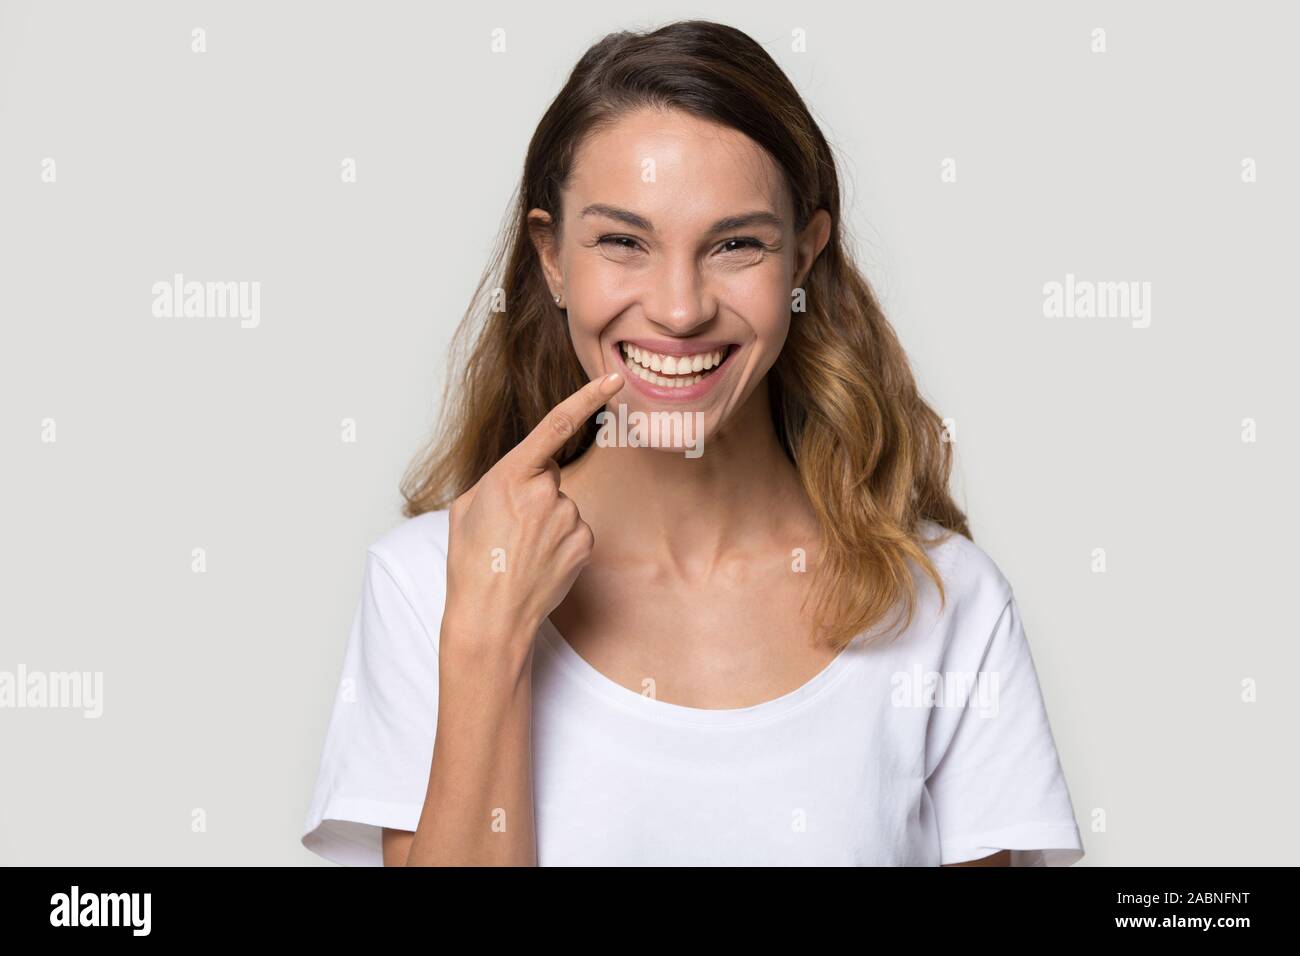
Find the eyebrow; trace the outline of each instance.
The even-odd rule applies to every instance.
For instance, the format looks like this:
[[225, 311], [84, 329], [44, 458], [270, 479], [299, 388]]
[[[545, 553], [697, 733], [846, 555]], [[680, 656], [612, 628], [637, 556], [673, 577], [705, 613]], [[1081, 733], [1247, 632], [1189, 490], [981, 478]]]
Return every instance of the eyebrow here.
[[[747, 227], [767, 225], [781, 230], [785, 222], [774, 213], [764, 210], [759, 210], [721, 218], [710, 227], [709, 233], [719, 233]], [[592, 215], [602, 216], [619, 221], [634, 228], [653, 233], [655, 230], [650, 220], [627, 209], [602, 203], [595, 203], [587, 206], [580, 212], [580, 218]]]

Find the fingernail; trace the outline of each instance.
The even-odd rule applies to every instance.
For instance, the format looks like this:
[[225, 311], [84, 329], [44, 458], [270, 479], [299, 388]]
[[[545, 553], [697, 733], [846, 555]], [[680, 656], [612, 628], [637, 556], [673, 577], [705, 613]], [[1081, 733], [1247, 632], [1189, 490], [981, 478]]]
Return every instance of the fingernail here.
[[622, 377], [620, 373], [614, 372], [606, 376], [602, 383], [602, 389], [607, 389], [621, 383]]

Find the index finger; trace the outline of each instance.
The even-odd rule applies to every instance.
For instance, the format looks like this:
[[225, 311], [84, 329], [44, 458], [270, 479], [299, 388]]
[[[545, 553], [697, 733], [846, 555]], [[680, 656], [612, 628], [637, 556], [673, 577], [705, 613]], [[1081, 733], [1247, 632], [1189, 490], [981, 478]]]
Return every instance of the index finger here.
[[620, 373], [615, 372], [589, 382], [555, 406], [521, 442], [504, 457], [514, 464], [541, 471], [547, 467], [547, 461], [560, 450], [593, 413], [602, 408], [606, 401], [623, 387], [624, 381]]

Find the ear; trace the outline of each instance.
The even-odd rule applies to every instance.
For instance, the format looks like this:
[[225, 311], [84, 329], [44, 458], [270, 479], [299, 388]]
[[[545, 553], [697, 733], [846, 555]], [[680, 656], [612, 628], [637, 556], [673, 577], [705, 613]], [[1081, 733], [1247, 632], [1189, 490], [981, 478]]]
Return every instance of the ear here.
[[544, 210], [535, 208], [527, 214], [527, 225], [530, 237], [534, 245], [552, 296], [563, 293], [562, 273], [559, 267], [558, 240], [555, 224], [550, 214]]
[[830, 215], [825, 209], [819, 209], [814, 212], [805, 228], [796, 238], [796, 247], [797, 251], [794, 287], [802, 286], [814, 263], [828, 242], [832, 224]]

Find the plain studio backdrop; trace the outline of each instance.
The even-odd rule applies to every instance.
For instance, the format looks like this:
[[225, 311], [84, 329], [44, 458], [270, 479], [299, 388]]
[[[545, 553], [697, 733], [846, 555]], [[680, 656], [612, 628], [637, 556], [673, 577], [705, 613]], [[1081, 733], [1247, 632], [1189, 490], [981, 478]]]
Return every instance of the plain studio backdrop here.
[[[504, 217], [533, 127], [581, 53], [604, 33], [701, 16], [739, 26], [767, 48], [805, 97], [839, 157], [850, 238], [910, 356], [923, 391], [956, 433], [955, 496], [1016, 592], [1088, 855], [1083, 864], [1285, 864], [1300, 856], [1294, 814], [1295, 539], [1298, 169], [1296, 13], [1285, 4], [723, 3], [644, 6], [384, 3], [106, 3], [0, 4], [0, 434], [3, 438], [1, 671], [102, 674], [102, 715], [38, 707], [0, 709], [0, 861], [33, 864], [320, 864], [298, 843], [369, 544], [399, 520], [398, 478], [435, 422], [447, 347]], [[156, 284], [187, 281], [259, 283], [258, 318], [158, 316]], [[1053, 315], [1045, 288], [1066, 282], [1147, 290], [1130, 315]]]

